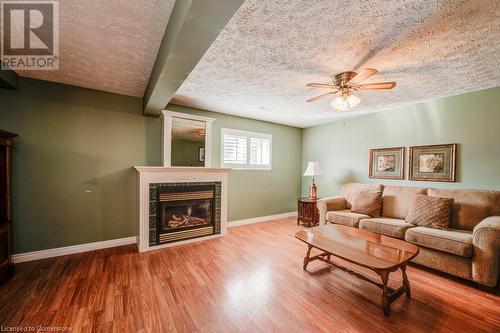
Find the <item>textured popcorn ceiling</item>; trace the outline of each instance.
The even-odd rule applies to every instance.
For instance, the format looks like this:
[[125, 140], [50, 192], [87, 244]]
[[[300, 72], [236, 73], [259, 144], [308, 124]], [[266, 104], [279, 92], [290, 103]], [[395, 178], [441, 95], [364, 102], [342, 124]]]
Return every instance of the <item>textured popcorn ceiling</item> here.
[[22, 76], [57, 82], [127, 95], [142, 97], [144, 93], [165, 29], [174, 4], [174, 0], [60, 0], [59, 4], [60, 18], [60, 71], [19, 71], [18, 74]]
[[[365, 114], [413, 102], [462, 93], [500, 85], [500, 0], [452, 1], [400, 1], [394, 0], [372, 1], [292, 0], [247, 0], [242, 6], [177, 92], [173, 103], [225, 113], [303, 127]], [[347, 113], [336, 112], [330, 107], [331, 97], [312, 103], [306, 103], [307, 99], [326, 91], [304, 87], [309, 82], [329, 82], [332, 74], [352, 69], [360, 69], [371, 66], [381, 72], [365, 82], [392, 80], [397, 82], [396, 88], [389, 91], [357, 92], [362, 101], [360, 106]]]

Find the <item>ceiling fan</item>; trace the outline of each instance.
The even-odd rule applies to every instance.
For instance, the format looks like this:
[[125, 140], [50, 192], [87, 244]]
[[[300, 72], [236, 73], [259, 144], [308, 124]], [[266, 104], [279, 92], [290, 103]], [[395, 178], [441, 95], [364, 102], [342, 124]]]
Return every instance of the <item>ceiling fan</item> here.
[[361, 99], [358, 97], [352, 94], [352, 91], [367, 90], [386, 90], [394, 88], [396, 85], [395, 81], [374, 83], [361, 84], [361, 82], [367, 79], [378, 72], [378, 70], [371, 68], [366, 68], [360, 72], [348, 71], [340, 73], [334, 76], [332, 83], [325, 84], [321, 83], [311, 83], [307, 84], [307, 87], [331, 89], [331, 91], [309, 99], [307, 102], [312, 102], [324, 97], [335, 95], [340, 92], [340, 95], [331, 104], [332, 107], [340, 111], [346, 111], [355, 107], [360, 103]]

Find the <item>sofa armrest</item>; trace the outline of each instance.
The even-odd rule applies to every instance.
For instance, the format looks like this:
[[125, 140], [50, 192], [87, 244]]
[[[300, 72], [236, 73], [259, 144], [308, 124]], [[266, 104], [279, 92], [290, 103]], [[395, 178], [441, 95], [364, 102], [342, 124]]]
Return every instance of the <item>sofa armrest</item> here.
[[317, 207], [319, 211], [319, 224], [322, 225], [326, 224], [326, 213], [329, 211], [342, 210], [347, 209], [346, 205], [346, 201], [344, 197], [342, 196], [335, 196], [333, 197], [329, 197], [318, 200], [317, 205]]
[[500, 216], [490, 216], [482, 221], [473, 228], [473, 244], [474, 248], [473, 252], [472, 271], [472, 276], [474, 281], [483, 285], [491, 287], [494, 287], [497, 283], [499, 273], [500, 223]]

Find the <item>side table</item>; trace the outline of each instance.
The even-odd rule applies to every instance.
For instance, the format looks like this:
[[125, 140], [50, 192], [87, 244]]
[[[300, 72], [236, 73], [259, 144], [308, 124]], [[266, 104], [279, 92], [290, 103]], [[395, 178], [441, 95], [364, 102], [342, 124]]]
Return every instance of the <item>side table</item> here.
[[318, 225], [319, 221], [319, 212], [316, 206], [318, 199], [311, 199], [307, 197], [298, 198], [298, 211], [297, 224], [300, 225], [301, 223], [307, 225], [307, 227]]

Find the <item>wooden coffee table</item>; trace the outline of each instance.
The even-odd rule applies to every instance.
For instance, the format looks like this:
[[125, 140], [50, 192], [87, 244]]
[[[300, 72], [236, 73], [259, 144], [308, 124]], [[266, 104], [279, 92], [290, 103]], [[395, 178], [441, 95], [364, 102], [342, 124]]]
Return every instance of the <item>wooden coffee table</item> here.
[[[406, 271], [406, 266], [419, 252], [418, 247], [405, 241], [382, 235], [362, 229], [339, 225], [330, 224], [302, 230], [296, 233], [294, 236], [308, 245], [307, 253], [303, 261], [303, 269], [306, 270], [308, 263], [315, 260], [319, 260], [335, 266], [359, 278], [374, 284], [382, 289], [382, 305], [385, 316], [389, 316], [390, 304], [404, 293], [410, 299], [410, 286]], [[380, 276], [382, 283], [377, 282], [363, 275], [331, 261], [331, 255], [351, 263], [371, 270]], [[403, 284], [398, 290], [388, 287], [389, 274], [398, 270], [402, 271]], [[313, 247], [323, 252], [314, 256], [310, 256]]]

